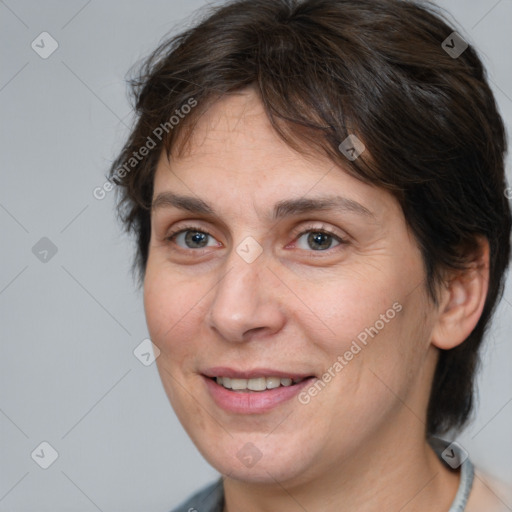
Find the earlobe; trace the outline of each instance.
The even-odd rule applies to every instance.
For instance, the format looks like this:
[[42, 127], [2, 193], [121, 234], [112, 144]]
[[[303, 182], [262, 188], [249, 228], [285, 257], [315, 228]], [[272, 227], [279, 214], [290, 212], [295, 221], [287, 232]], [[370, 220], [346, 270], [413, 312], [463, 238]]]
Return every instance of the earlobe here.
[[438, 311], [438, 317], [432, 333], [431, 343], [439, 349], [448, 350], [460, 345], [470, 334], [477, 324], [483, 310], [487, 296], [489, 275], [489, 245], [487, 239], [481, 239], [479, 253], [468, 269], [463, 271], [459, 271], [451, 277], [444, 286]]

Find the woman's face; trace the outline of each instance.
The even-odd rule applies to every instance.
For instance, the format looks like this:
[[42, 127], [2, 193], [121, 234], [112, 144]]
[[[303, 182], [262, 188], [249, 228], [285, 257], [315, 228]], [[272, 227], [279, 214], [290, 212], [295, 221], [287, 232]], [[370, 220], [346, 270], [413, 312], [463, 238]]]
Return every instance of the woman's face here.
[[[187, 154], [169, 161], [162, 155], [155, 175], [150, 248], [144, 287], [145, 310], [151, 339], [161, 352], [157, 362], [164, 388], [181, 423], [204, 457], [221, 472], [242, 480], [258, 482], [311, 481], [341, 465], [392, 453], [406, 436], [424, 437], [424, 420], [435, 357], [430, 340], [436, 314], [426, 296], [422, 259], [396, 200], [385, 191], [360, 182], [326, 159], [307, 157], [292, 150], [274, 133], [256, 95], [249, 90], [218, 101], [198, 123]], [[228, 377], [218, 384], [210, 377]]]

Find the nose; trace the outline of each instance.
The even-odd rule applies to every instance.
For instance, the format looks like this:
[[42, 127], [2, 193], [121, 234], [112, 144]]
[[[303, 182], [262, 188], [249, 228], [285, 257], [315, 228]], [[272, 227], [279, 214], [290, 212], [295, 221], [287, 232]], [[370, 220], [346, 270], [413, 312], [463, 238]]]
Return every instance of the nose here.
[[208, 314], [208, 323], [210, 328], [214, 330], [224, 339], [230, 342], [245, 342], [255, 337], [271, 335], [279, 331], [285, 325], [285, 313], [278, 296], [279, 282], [272, 271], [268, 268], [268, 263], [264, 253], [259, 256], [256, 260], [248, 263], [234, 249], [226, 262], [225, 273], [216, 286]]

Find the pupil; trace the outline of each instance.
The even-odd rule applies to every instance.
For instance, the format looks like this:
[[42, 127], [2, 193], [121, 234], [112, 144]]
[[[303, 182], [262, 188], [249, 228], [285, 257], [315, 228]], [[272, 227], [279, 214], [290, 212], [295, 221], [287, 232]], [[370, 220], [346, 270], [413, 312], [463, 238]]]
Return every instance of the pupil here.
[[329, 249], [330, 243], [330, 235], [320, 232], [315, 233], [310, 233], [308, 237], [308, 242], [312, 248], [317, 248], [321, 250]]
[[207, 242], [206, 235], [205, 233], [197, 232], [192, 232], [188, 231], [185, 237], [185, 238], [187, 245], [192, 245], [196, 246], [203, 247], [205, 246]]

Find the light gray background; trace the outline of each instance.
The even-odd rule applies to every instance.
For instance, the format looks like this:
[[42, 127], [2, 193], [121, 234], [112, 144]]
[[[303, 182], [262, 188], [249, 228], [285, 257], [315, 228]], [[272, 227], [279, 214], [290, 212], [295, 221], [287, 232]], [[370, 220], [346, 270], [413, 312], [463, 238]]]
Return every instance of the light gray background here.
[[[130, 66], [153, 49], [166, 33], [183, 29], [192, 20], [191, 15], [205, 0], [100, 1], [0, 0], [1, 61], [0, 82], [1, 150], [0, 227], [1, 231], [0, 300], [1, 351], [0, 364], [0, 511], [165, 511], [217, 475], [200, 457], [175, 417], [162, 388], [155, 365], [145, 367], [132, 352], [147, 336], [141, 294], [136, 291], [129, 272], [133, 248], [114, 219], [114, 192], [101, 201], [94, 198], [91, 191], [104, 183], [106, 170], [127, 133], [131, 118], [124, 77]], [[478, 465], [512, 482], [512, 340], [512, 295], [510, 282], [486, 344], [483, 371], [479, 377], [480, 402], [474, 421], [459, 440]], [[461, 24], [460, 32], [481, 51], [510, 134], [512, 115], [512, 0], [448, 0], [440, 2]], [[58, 451], [58, 459], [46, 470], [36, 464], [30, 454], [45, 440]], [[45, 30], [60, 44], [56, 52], [44, 60], [31, 47], [32, 41]], [[32, 248], [44, 236], [54, 243], [59, 251], [44, 264], [32, 253]]]

